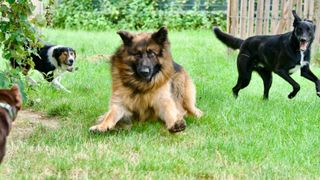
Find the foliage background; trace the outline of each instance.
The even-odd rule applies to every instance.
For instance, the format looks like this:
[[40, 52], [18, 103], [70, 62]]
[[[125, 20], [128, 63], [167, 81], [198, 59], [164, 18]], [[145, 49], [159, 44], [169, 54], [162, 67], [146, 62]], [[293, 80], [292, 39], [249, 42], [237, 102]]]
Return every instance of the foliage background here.
[[171, 29], [205, 29], [212, 28], [213, 25], [218, 25], [225, 29], [226, 23], [226, 16], [224, 11], [226, 8], [226, 0], [201, 0], [185, 1], [178, 0], [174, 1], [160, 0], [121, 0], [117, 1], [113, 0], [61, 0], [60, 3], [55, 6], [52, 12], [52, 27], [57, 28], [92, 30], [104, 30], [112, 28], [135, 29], [153, 29], [158, 28], [161, 26], [166, 26]]

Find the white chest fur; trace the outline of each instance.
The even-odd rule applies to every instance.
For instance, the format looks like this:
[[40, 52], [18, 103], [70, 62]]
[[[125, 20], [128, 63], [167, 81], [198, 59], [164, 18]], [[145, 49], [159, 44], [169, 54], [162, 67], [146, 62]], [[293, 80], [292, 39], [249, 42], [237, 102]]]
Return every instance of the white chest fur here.
[[297, 65], [293, 68], [289, 70], [289, 72], [290, 74], [295, 72], [308, 64], [310, 62], [304, 61], [304, 52], [302, 51], [300, 51], [301, 56], [300, 63], [301, 64]]

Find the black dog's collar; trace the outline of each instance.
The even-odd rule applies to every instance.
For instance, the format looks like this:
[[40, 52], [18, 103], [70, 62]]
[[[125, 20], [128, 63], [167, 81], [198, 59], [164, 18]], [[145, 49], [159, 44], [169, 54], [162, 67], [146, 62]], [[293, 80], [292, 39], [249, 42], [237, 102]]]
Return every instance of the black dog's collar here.
[[14, 108], [10, 105], [8, 103], [0, 102], [0, 108], [1, 108], [7, 111], [9, 116], [12, 121], [14, 121], [16, 114], [16, 109]]

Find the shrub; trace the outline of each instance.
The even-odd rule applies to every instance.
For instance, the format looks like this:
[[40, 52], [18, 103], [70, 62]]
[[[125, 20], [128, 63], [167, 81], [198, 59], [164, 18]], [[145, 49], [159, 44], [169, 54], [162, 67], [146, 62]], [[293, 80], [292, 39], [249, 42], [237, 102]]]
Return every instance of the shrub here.
[[209, 13], [209, 11], [200, 11], [197, 4], [191, 9], [187, 10], [183, 10], [183, 3], [181, 3], [176, 6], [160, 6], [162, 1], [146, 0], [118, 0], [120, 1], [100, 0], [91, 1], [85, 0], [62, 0], [60, 4], [53, 11], [52, 27], [73, 29], [96, 30], [104, 30], [112, 28], [125, 29], [153, 29], [165, 25], [173, 29], [189, 29], [210, 28], [214, 25], [218, 25], [225, 29], [226, 15], [222, 12]]
[[[32, 53], [36, 47], [40, 46], [40, 43], [38, 43], [38, 35], [35, 29], [29, 21], [28, 18], [34, 8], [30, 0], [6, 0], [6, 1], [0, 1], [0, 47], [2, 51], [2, 57], [7, 60], [12, 58], [16, 59], [19, 64], [19, 62], [30, 63], [31, 65], [30, 53]], [[14, 83], [18, 83], [25, 99], [26, 96], [24, 90], [23, 82], [20, 75], [19, 71], [13, 70], [8, 68], [0, 70], [0, 88], [9, 87]], [[39, 22], [36, 19], [35, 22]]]

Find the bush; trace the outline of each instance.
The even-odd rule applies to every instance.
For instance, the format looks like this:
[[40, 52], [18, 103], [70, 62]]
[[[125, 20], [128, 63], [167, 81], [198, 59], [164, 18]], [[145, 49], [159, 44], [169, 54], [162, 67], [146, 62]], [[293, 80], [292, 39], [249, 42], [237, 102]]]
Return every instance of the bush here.
[[[28, 17], [31, 13], [34, 8], [30, 0], [8, 0], [0, 2], [0, 48], [2, 56], [4, 59], [8, 60], [12, 58], [18, 61], [16, 63], [27, 63], [32, 64], [32, 60], [30, 58], [30, 53], [34, 52], [36, 48], [42, 44], [37, 41], [39, 37], [33, 25], [29, 22]], [[25, 100], [26, 95], [24, 92], [24, 85], [19, 72], [20, 71], [12, 70], [9, 67], [4, 69], [0, 69], [0, 88], [8, 88], [14, 83], [19, 85]], [[39, 21], [35, 19], [35, 24]]]
[[150, 0], [121, 0], [117, 1], [103, 0], [87, 1], [89, 0], [63, 0], [59, 6], [54, 9], [52, 20], [52, 27], [73, 29], [96, 30], [104, 30], [112, 28], [123, 29], [153, 29], [162, 26], [166, 26], [172, 29], [189, 29], [210, 28], [214, 25], [218, 25], [225, 29], [226, 16], [223, 12], [207, 13], [209, 12], [198, 11], [197, 5], [190, 10], [183, 10], [183, 3], [177, 6], [165, 6], [160, 8], [158, 1]]

